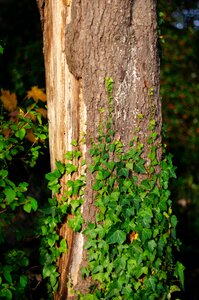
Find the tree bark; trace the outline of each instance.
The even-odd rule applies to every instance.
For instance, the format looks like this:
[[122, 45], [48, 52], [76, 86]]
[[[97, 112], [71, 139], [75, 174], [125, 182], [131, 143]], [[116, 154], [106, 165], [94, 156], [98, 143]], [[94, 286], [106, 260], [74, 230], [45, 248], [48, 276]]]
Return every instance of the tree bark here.
[[[105, 77], [112, 77], [115, 83], [113, 94], [113, 120], [114, 128], [122, 142], [127, 147], [142, 114], [142, 121], [139, 125], [139, 138], [145, 146], [145, 157], [147, 157], [147, 141], [149, 121], [153, 118], [156, 122], [156, 130], [159, 134], [157, 142], [161, 140], [160, 134], [161, 126], [161, 105], [159, 95], [159, 59], [157, 47], [157, 33], [156, 0], [109, 0], [105, 1], [99, 0], [37, 0], [43, 26], [44, 51], [46, 75], [46, 87], [48, 103], [49, 132], [51, 164], [53, 170], [56, 160], [64, 160], [64, 154], [67, 150], [71, 150], [71, 143], [73, 139], [80, 140], [82, 133], [86, 131], [86, 145], [80, 147], [89, 164], [88, 150], [92, 141], [96, 139], [100, 116], [99, 112], [100, 108], [105, 107], [104, 121], [108, 115], [108, 101], [104, 81]], [[69, 250], [59, 261], [59, 269], [61, 273], [59, 290], [54, 299], [73, 299], [68, 287], [77, 288], [82, 292], [86, 291], [90, 283], [83, 280], [80, 274], [80, 267], [86, 263], [86, 254], [83, 249], [84, 239], [82, 233], [74, 234], [67, 227], [64, 223], [59, 233], [67, 239]], [[95, 214], [95, 208], [93, 202], [92, 177], [88, 172], [84, 203], [82, 209], [85, 223], [94, 220]]]

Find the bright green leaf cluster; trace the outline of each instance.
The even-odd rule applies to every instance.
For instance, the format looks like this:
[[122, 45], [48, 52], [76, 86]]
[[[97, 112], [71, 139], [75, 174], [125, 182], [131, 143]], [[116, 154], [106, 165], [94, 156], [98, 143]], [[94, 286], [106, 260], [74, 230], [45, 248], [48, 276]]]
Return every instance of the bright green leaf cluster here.
[[[150, 148], [147, 163], [143, 156], [144, 147], [136, 138], [130, 144], [129, 151], [124, 151], [122, 143], [114, 138], [114, 132], [105, 133], [99, 130], [98, 142], [92, 145], [90, 152], [93, 161], [89, 167], [90, 172], [95, 174], [95, 181], [92, 187], [95, 192], [95, 204], [98, 209], [95, 223], [89, 223], [84, 233], [87, 237], [85, 248], [88, 252], [88, 267], [82, 269], [82, 277], [92, 276], [97, 285], [92, 286], [92, 293], [80, 296], [80, 299], [131, 299], [135, 300], [146, 299], [165, 299], [170, 297], [171, 293], [183, 287], [183, 267], [181, 263], [174, 264], [173, 249], [179, 246], [179, 242], [176, 238], [176, 233], [175, 229], [177, 222], [176, 216], [172, 214], [170, 195], [168, 188], [170, 178], [175, 177], [175, 169], [172, 164], [171, 155], [165, 156], [158, 162], [156, 143], [155, 120], [150, 120], [148, 144]], [[159, 172], [155, 171], [155, 166], [159, 167]]]
[[[67, 160], [65, 164], [59, 161], [56, 162], [56, 169], [45, 176], [48, 181], [48, 186], [54, 194], [54, 198], [49, 199], [48, 205], [41, 210], [42, 214], [40, 218], [39, 233], [42, 237], [42, 240], [40, 248], [41, 263], [43, 266], [43, 278], [48, 278], [49, 282], [48, 286], [49, 294], [53, 291], [57, 291], [59, 274], [57, 270], [57, 260], [61, 254], [67, 251], [67, 242], [59, 236], [58, 231], [59, 226], [68, 219], [68, 226], [72, 228], [74, 232], [80, 231], [83, 223], [83, 219], [81, 214], [80, 207], [83, 203], [83, 188], [85, 184], [85, 175], [76, 176], [78, 169], [74, 161], [78, 162], [82, 155], [78, 149], [73, 151], [69, 151], [64, 155]], [[57, 199], [55, 195], [59, 193], [61, 186], [61, 180], [63, 176], [70, 176], [71, 179], [67, 180], [64, 193], [59, 201]], [[74, 140], [73, 144], [75, 147], [76, 143]], [[77, 178], [73, 180], [73, 176], [77, 177]]]

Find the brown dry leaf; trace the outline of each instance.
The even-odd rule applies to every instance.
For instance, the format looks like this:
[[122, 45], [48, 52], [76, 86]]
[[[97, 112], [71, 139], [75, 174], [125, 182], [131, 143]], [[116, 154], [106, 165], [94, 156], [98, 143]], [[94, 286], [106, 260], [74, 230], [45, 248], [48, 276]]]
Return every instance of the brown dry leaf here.
[[32, 98], [36, 101], [34, 102], [38, 102], [38, 100], [41, 100], [42, 102], [46, 102], [47, 98], [46, 100], [46, 94], [42, 91], [44, 90], [37, 87], [38, 86], [33, 86], [30, 91], [27, 92], [27, 97], [28, 99]]
[[30, 113], [26, 113], [25, 118], [27, 118], [34, 122], [36, 121], [36, 117], [33, 113], [29, 112]]
[[32, 130], [33, 129], [27, 129], [26, 132], [27, 132], [25, 138], [29, 141], [33, 143], [36, 141], [36, 138]]
[[3, 130], [3, 132], [2, 132], [5, 137], [5, 138], [9, 138], [9, 137], [12, 133], [11, 129], [7, 128], [8, 129]]
[[138, 238], [138, 233], [137, 233], [134, 231], [129, 234], [129, 238], [131, 243]]
[[35, 110], [40, 113], [42, 117], [46, 119], [47, 117], [47, 110], [43, 108], [39, 108]]
[[7, 111], [12, 112], [16, 110], [17, 104], [17, 98], [15, 93], [10, 93], [10, 91], [9, 90], [5, 90], [1, 89], [1, 94], [0, 98], [4, 107]]

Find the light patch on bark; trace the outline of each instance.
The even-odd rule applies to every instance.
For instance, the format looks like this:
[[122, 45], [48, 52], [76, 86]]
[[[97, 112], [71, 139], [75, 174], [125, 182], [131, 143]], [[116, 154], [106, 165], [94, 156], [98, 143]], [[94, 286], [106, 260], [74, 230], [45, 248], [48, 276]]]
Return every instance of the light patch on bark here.
[[[82, 233], [77, 233], [74, 240], [73, 245], [73, 249], [72, 256], [70, 264], [69, 284], [69, 286], [70, 286], [74, 287], [78, 282], [78, 277], [82, 260], [83, 248], [84, 242], [84, 238]], [[70, 290], [69, 293], [70, 295]]]
[[[138, 63], [136, 58], [138, 54], [135, 47], [132, 47], [131, 53], [130, 60], [128, 63], [126, 73], [124, 79], [119, 86], [116, 92], [114, 99], [116, 102], [118, 106], [123, 106], [126, 100], [128, 90], [132, 90], [133, 93], [132, 98], [134, 98], [135, 96], [134, 103], [135, 103], [134, 107], [132, 125], [135, 126], [137, 121], [137, 114], [139, 114], [140, 113], [136, 106], [139, 107], [139, 96], [136, 91], [137, 91], [137, 89], [140, 84], [140, 76], [138, 75], [137, 64]], [[117, 110], [116, 115], [116, 117], [118, 120], [122, 118], [125, 121], [127, 117], [127, 111], [125, 110]]]
[[[71, 73], [68, 68], [65, 53], [65, 24], [70, 22], [71, 14], [71, 6], [67, 7], [62, 0], [55, 1], [49, 1], [48, 4], [51, 8], [50, 9], [53, 13], [51, 23], [48, 25], [52, 27], [45, 29], [53, 33], [47, 41], [44, 34], [44, 48], [46, 68], [47, 95], [48, 103], [49, 134], [50, 147], [51, 165], [53, 170], [55, 167], [55, 161], [58, 160], [63, 161], [64, 154], [69, 150], [72, 150], [71, 143], [73, 139], [78, 139], [79, 124], [72, 125], [76, 122], [79, 123], [76, 119], [78, 112], [79, 82]], [[46, 19], [51, 16], [46, 15]]]

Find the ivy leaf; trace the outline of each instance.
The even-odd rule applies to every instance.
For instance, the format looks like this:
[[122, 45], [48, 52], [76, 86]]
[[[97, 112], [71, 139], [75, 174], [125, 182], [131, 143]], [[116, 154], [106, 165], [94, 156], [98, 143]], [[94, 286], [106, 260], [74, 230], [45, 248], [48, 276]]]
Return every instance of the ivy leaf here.
[[15, 201], [16, 195], [16, 194], [15, 190], [11, 189], [13, 188], [7, 187], [4, 189], [4, 193], [6, 197], [7, 203], [10, 204], [14, 199]]
[[115, 143], [110, 144], [108, 145], [108, 149], [110, 152], [114, 152], [116, 147]]
[[179, 287], [175, 285], [172, 285], [170, 288], [170, 293], [181, 291]]
[[150, 190], [150, 184], [148, 179], [144, 179], [146, 180], [142, 180], [141, 185], [141, 187], [145, 190]]
[[78, 159], [82, 156], [82, 152], [77, 150], [75, 151], [74, 152], [74, 157]]
[[37, 210], [38, 206], [37, 200], [33, 198], [28, 196], [27, 199], [30, 200], [31, 209], [35, 211]]
[[81, 215], [78, 215], [73, 218], [70, 218], [68, 221], [68, 226], [73, 229], [74, 232], [76, 232], [80, 231], [81, 228], [83, 223], [83, 219]]
[[21, 275], [20, 278], [20, 286], [23, 288], [25, 288], [28, 282], [28, 279], [26, 275]]
[[110, 199], [117, 202], [119, 198], [120, 194], [120, 192], [112, 192], [110, 196], [112, 198]]
[[156, 240], [150, 240], [148, 243], [148, 245], [149, 251], [153, 252], [154, 249], [157, 245], [155, 241]]
[[107, 162], [106, 165], [109, 170], [113, 171], [113, 170], [115, 166], [115, 162], [113, 161], [109, 162]]
[[145, 160], [143, 159], [141, 159], [136, 163], [134, 168], [137, 173], [146, 174], [146, 171], [144, 166]]
[[62, 253], [66, 252], [67, 248], [67, 244], [65, 239], [62, 239], [60, 243], [60, 247], [59, 248]]
[[73, 157], [74, 156], [73, 151], [67, 151], [65, 155], [64, 156], [66, 159], [72, 161]]
[[140, 256], [143, 252], [142, 248], [139, 246], [138, 245], [137, 243], [136, 245], [136, 241], [131, 244], [132, 252], [133, 256], [135, 252], [136, 253]]
[[43, 274], [43, 278], [46, 278], [51, 276], [51, 274], [56, 274], [57, 268], [55, 265], [49, 264], [45, 264], [42, 272]]
[[56, 161], [56, 166], [60, 173], [63, 175], [65, 171], [65, 167], [63, 163], [59, 161]]
[[10, 282], [8, 283], [12, 284], [12, 277], [10, 273], [11, 273], [12, 269], [12, 267], [8, 265], [5, 265], [3, 268], [3, 274], [7, 282]]
[[122, 168], [118, 170], [118, 176], [129, 177], [129, 169], [125, 168]]
[[152, 189], [151, 194], [157, 197], [160, 197], [160, 191], [156, 185], [153, 190]]
[[154, 264], [154, 267], [157, 269], [159, 269], [160, 265], [161, 267], [162, 262], [160, 258], [157, 258], [157, 259]]
[[78, 141], [77, 140], [73, 140], [71, 143], [72, 146], [77, 147], [78, 145]]
[[176, 264], [175, 271], [176, 278], [177, 277], [179, 277], [182, 288], [184, 289], [184, 272], [185, 266], [184, 268], [183, 264], [178, 261]]
[[25, 182], [21, 182], [18, 187], [18, 190], [21, 192], [26, 192], [27, 190], [27, 186], [28, 188], [29, 184]]
[[4, 49], [0, 44], [0, 54], [3, 54], [4, 50]]
[[116, 231], [110, 233], [107, 237], [107, 242], [110, 244], [115, 244], [113, 243], [122, 244], [126, 239], [126, 233], [124, 231], [120, 230], [116, 230]]
[[67, 163], [65, 166], [67, 175], [68, 174], [72, 174], [72, 173], [77, 171], [77, 166], [74, 165], [70, 163]]
[[174, 227], [176, 227], [178, 220], [177, 222], [177, 217], [174, 215], [172, 215], [171, 218], [171, 225]]
[[103, 283], [104, 279], [104, 271], [103, 273], [99, 273], [95, 274], [92, 275], [93, 279], [99, 281], [101, 283]]
[[49, 246], [52, 247], [54, 246], [56, 242], [59, 238], [60, 237], [56, 234], [50, 234], [52, 235], [48, 235], [47, 241]]
[[109, 177], [110, 176], [110, 172], [107, 170], [100, 170], [97, 174], [96, 176], [96, 180], [103, 180]]
[[129, 170], [133, 170], [133, 168], [134, 162], [128, 162], [127, 161], [126, 166]]
[[167, 200], [162, 200], [159, 204], [159, 209], [160, 207], [161, 211], [166, 211], [167, 209]]
[[144, 275], [148, 274], [148, 268], [149, 267], [145, 266], [141, 268], [140, 268], [138, 272], [137, 271], [137, 276], [138, 278], [144, 274], [146, 274]]
[[25, 137], [26, 133], [26, 130], [23, 128], [19, 129], [15, 134], [15, 136], [19, 138], [21, 140]]
[[31, 207], [32, 209], [31, 203], [27, 203], [23, 205], [24, 212], [25, 211], [28, 213], [32, 212], [31, 211]]
[[152, 234], [152, 230], [148, 228], [143, 228], [141, 235], [142, 237], [142, 241], [145, 242], [151, 238]]
[[60, 178], [61, 174], [59, 170], [55, 169], [54, 171], [46, 174], [45, 177], [47, 180], [51, 182], [51, 181], [58, 180]]
[[5, 289], [0, 290], [0, 296], [7, 299], [7, 300], [11, 300], [13, 298], [12, 295], [12, 291], [11, 293], [10, 289], [6, 288], [7, 289], [3, 288]]
[[149, 288], [153, 290], [153, 292], [155, 292], [157, 287], [157, 279], [153, 276], [149, 276], [151, 277], [146, 279], [145, 278], [144, 283], [148, 289], [149, 289]]

